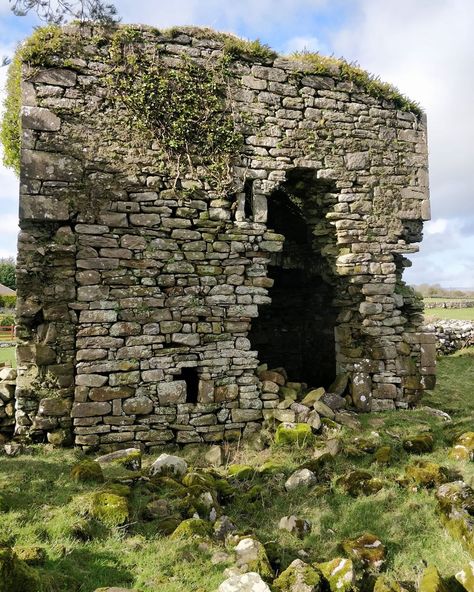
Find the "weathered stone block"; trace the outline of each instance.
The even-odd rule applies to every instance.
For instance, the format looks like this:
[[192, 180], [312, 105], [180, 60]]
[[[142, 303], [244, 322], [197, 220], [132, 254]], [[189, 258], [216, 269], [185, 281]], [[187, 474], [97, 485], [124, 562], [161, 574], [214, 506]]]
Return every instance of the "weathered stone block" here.
[[162, 382], [157, 385], [157, 394], [159, 399], [160, 405], [175, 405], [187, 402], [186, 401], [186, 382], [181, 380], [176, 380], [172, 382]]

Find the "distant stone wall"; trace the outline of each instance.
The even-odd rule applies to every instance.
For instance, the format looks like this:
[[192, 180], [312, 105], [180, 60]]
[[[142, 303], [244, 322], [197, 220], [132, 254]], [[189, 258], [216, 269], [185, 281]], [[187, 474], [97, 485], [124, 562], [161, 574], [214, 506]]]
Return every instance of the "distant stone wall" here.
[[454, 309], [474, 308], [474, 300], [465, 300], [455, 301], [457, 300], [452, 301], [446, 300], [447, 301], [433, 302], [425, 302], [424, 306], [426, 310], [427, 309], [439, 308]]
[[[225, 93], [226, 111], [243, 137], [242, 147], [230, 158], [226, 185], [217, 186], [212, 176], [223, 172], [211, 163], [172, 162], [152, 132], [133, 122], [133, 108], [110, 88], [110, 54], [114, 31], [64, 28], [62, 45], [75, 44], [68, 57], [50, 55], [43, 66], [24, 67], [22, 153], [18, 271], [18, 377], [16, 395], [16, 434], [60, 440], [72, 430], [77, 446], [111, 448], [133, 443], [148, 447], [174, 440], [184, 443], [237, 437], [246, 425], [270, 418], [273, 411], [260, 397], [261, 385], [255, 370], [267, 354], [273, 366], [272, 333], [279, 348], [278, 360], [292, 359], [290, 380], [330, 382], [343, 372], [350, 376], [347, 394], [358, 410], [386, 409], [413, 404], [434, 381], [435, 339], [420, 329], [422, 307], [401, 280], [406, 254], [416, 252], [423, 220], [429, 218], [426, 130], [425, 116], [401, 110], [389, 99], [371, 97], [365, 89], [335, 76], [309, 73], [307, 64], [286, 59], [244, 55], [225, 59], [226, 83], [214, 91]], [[127, 29], [128, 45], [176, 72], [191, 62], [205, 68], [218, 64], [224, 53], [222, 40], [204, 32], [175, 31], [172, 37], [147, 28]], [[279, 292], [294, 297], [294, 314], [289, 317], [276, 297]], [[287, 321], [305, 314], [305, 321], [296, 325]]]
[[474, 346], [474, 322], [459, 320], [438, 320], [426, 326], [426, 331], [431, 332], [436, 336], [438, 353], [441, 355], [447, 355], [466, 347]]

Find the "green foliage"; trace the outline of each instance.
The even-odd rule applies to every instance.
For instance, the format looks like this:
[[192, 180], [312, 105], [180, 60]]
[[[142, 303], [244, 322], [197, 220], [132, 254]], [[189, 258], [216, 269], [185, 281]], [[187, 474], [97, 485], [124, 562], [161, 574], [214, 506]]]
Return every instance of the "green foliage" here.
[[353, 82], [356, 85], [375, 98], [388, 100], [393, 102], [399, 110], [412, 112], [418, 116], [422, 116], [422, 109], [417, 103], [412, 101], [404, 95], [394, 86], [388, 83], [381, 81], [379, 77], [375, 76], [364, 70], [354, 63], [350, 63], [342, 58], [336, 58], [332, 56], [323, 56], [318, 53], [303, 51], [291, 54], [290, 59], [303, 63], [308, 66], [305, 72], [313, 74], [325, 75], [335, 77], [345, 81]]
[[216, 179], [225, 176], [230, 156], [237, 152], [242, 142], [241, 134], [237, 132], [234, 120], [226, 103], [225, 84], [227, 75], [223, 63], [202, 66], [184, 57], [178, 67], [170, 67], [159, 56], [152, 58], [145, 54], [139, 45], [141, 32], [128, 28], [123, 28], [114, 35], [110, 53], [112, 70], [108, 80], [111, 89], [130, 113], [132, 125], [139, 127], [143, 132], [150, 132], [159, 142], [165, 155], [179, 163], [182, 158], [191, 166], [204, 164]]
[[16, 296], [12, 295], [13, 296], [6, 295], [4, 296], [0, 296], [0, 308], [12, 309], [15, 308], [16, 302]]
[[[22, 63], [19, 55], [17, 52], [11, 63], [8, 70], [6, 86], [6, 96], [4, 102], [4, 111], [2, 119], [0, 123], [0, 142], [2, 143], [4, 151], [3, 162], [4, 166], [13, 169], [16, 174], [19, 175], [20, 167], [21, 125], [21, 119], [20, 115], [21, 107], [21, 71]], [[2, 279], [2, 263], [0, 266], [0, 283], [5, 283]]]
[[0, 327], [8, 327], [14, 325], [15, 325], [15, 320], [14, 316], [10, 315], [2, 315], [0, 318]]
[[247, 58], [246, 57], [258, 60], [271, 60], [277, 58], [277, 53], [271, 49], [268, 45], [261, 43], [259, 39], [251, 41], [247, 40], [231, 35], [226, 35], [223, 40], [224, 42], [224, 54], [234, 59], [243, 58]]
[[16, 288], [16, 265], [14, 260], [12, 257], [0, 259], [0, 283], [9, 288], [15, 290]]

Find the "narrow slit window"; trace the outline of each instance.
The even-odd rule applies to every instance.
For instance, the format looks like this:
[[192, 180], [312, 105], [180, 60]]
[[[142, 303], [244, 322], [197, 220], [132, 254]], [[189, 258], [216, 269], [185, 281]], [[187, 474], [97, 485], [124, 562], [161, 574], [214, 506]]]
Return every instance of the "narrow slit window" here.
[[185, 381], [186, 385], [186, 403], [196, 404], [198, 402], [199, 382], [199, 378], [196, 366], [182, 369], [180, 379]]
[[245, 219], [251, 219], [253, 216], [253, 205], [252, 201], [253, 193], [253, 180], [246, 180], [244, 184], [245, 201], [244, 204], [244, 213]]

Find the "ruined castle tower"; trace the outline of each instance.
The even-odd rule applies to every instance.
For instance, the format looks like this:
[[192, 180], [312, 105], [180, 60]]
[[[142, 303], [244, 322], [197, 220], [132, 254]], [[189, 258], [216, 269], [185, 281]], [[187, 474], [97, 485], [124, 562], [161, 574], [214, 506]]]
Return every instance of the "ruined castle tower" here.
[[291, 380], [328, 388], [337, 377], [356, 408], [363, 411], [407, 407], [434, 385], [434, 337], [420, 333], [420, 305], [401, 275], [421, 239], [422, 221], [429, 218], [426, 122], [418, 107], [392, 89], [346, 63], [310, 54], [284, 58], [259, 45], [203, 29], [184, 29], [162, 32], [146, 27], [81, 27], [41, 29], [23, 50], [20, 227], [18, 266], [18, 378], [16, 394], [16, 432], [40, 439], [72, 433], [76, 445], [104, 448], [138, 444], [150, 447], [165, 442], [213, 441], [237, 436], [247, 424], [271, 418], [273, 405], [255, 371], [260, 364], [285, 368]]

